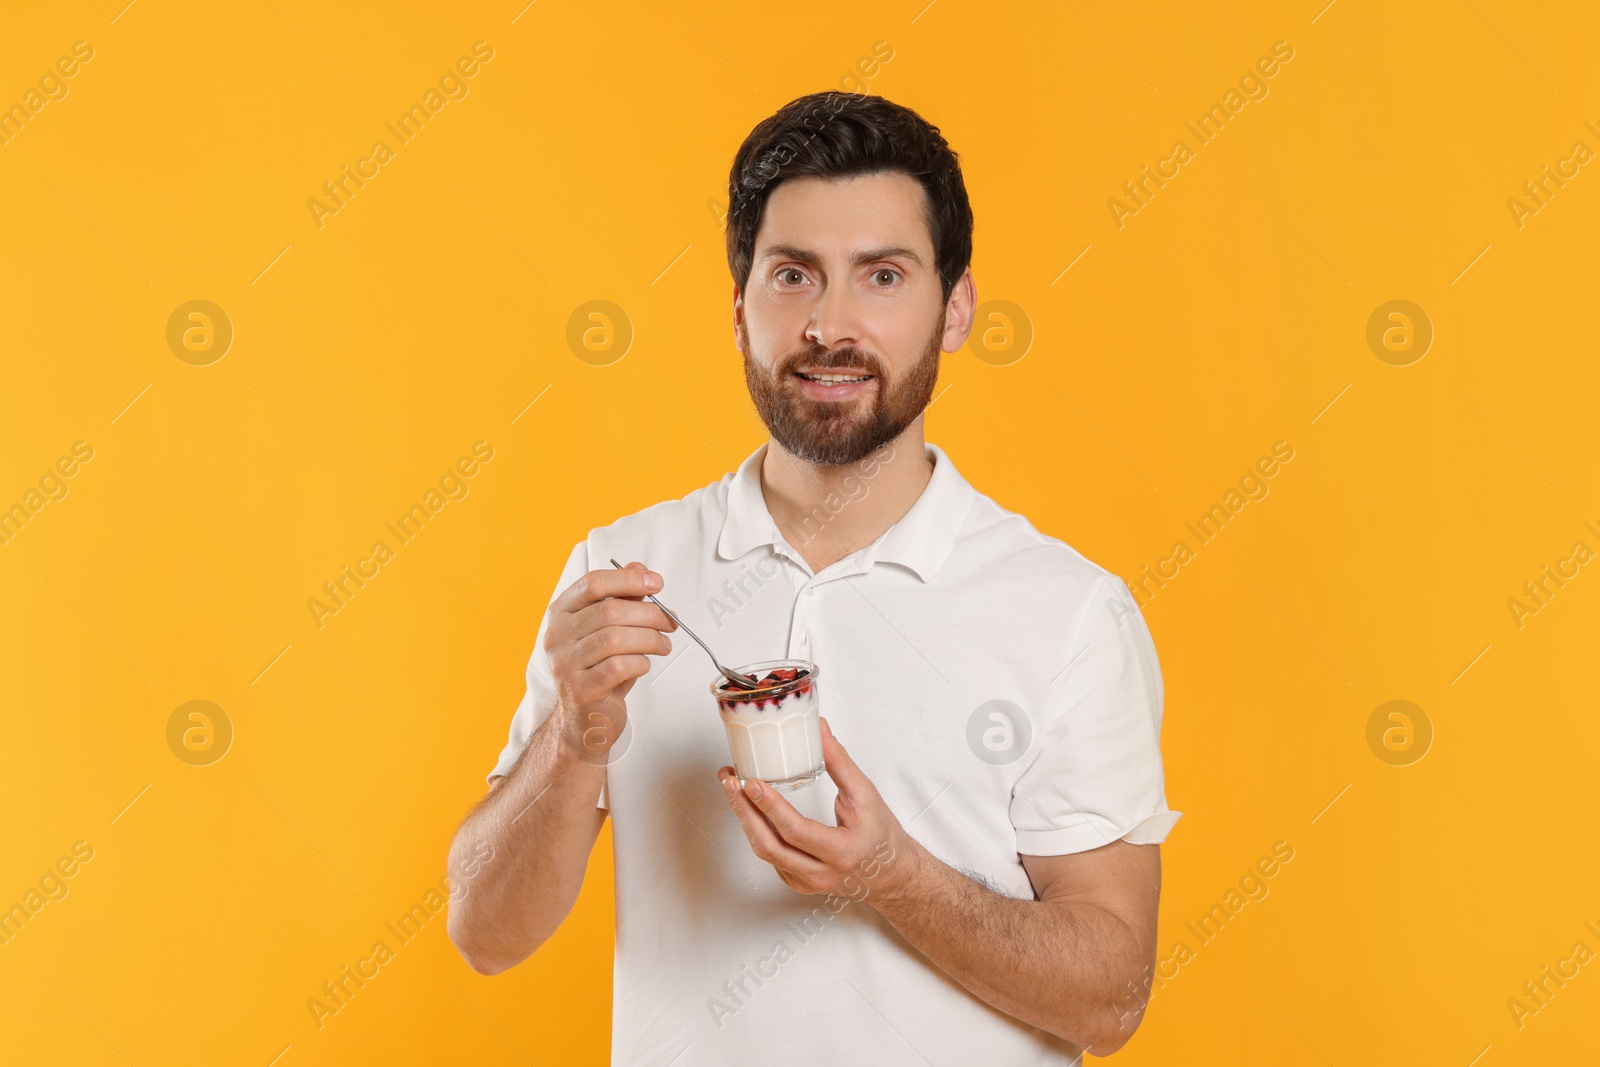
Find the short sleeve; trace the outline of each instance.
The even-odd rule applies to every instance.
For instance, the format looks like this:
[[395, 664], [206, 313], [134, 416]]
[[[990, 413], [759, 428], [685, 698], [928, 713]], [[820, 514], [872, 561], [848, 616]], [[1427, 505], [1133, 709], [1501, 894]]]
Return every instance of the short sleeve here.
[[1167, 809], [1159, 738], [1163, 712], [1163, 684], [1153, 640], [1132, 596], [1120, 579], [1107, 573], [1096, 583], [1078, 620], [1062, 692], [1043, 731], [1038, 754], [1013, 787], [1010, 809], [1019, 855], [1061, 855], [1091, 850], [1121, 839], [1136, 844], [1162, 843], [1182, 813]]
[[[538, 628], [534, 647], [525, 672], [526, 690], [510, 724], [508, 740], [488, 778], [509, 774], [534, 732], [552, 713], [558, 700], [550, 670], [545, 641], [550, 615], [548, 608]], [[579, 542], [572, 551], [550, 599], [551, 603], [589, 570], [587, 543]], [[609, 808], [607, 784], [602, 780], [597, 808]]]

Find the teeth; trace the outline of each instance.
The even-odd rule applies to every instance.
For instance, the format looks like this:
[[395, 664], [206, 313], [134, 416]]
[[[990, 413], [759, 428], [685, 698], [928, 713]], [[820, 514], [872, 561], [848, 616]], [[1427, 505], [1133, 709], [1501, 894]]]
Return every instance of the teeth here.
[[868, 376], [855, 376], [820, 374], [816, 375], [807, 375], [801, 374], [809, 380], [827, 384], [862, 381], [867, 380]]

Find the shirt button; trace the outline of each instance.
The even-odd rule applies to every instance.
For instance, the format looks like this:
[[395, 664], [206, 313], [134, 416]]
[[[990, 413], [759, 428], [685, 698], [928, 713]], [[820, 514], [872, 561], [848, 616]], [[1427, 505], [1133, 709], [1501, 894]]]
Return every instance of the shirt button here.
[[806, 595], [810, 596], [815, 594], [815, 587], [808, 587], [806, 591]]

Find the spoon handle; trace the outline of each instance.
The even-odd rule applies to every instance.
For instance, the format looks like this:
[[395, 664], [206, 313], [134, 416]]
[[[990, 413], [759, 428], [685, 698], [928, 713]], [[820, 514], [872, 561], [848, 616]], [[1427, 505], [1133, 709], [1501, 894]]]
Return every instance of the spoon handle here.
[[654, 596], [647, 594], [647, 598], [661, 608], [683, 631], [700, 645], [712, 659], [714, 664], [717, 663], [714, 654], [680, 619]]

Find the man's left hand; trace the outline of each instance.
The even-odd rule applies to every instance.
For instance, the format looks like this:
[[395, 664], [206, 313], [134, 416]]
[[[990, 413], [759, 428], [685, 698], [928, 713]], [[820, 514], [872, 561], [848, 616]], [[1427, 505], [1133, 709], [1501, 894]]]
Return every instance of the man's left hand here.
[[718, 776], [755, 856], [772, 865], [784, 883], [802, 894], [830, 894], [860, 901], [876, 894], [890, 899], [899, 894], [912, 876], [918, 848], [873, 785], [833, 735], [825, 717], [820, 720], [825, 768], [838, 789], [835, 805], [836, 826], [829, 826], [801, 815], [788, 800], [766, 783], [750, 778], [742, 791], [733, 767], [719, 767]]

